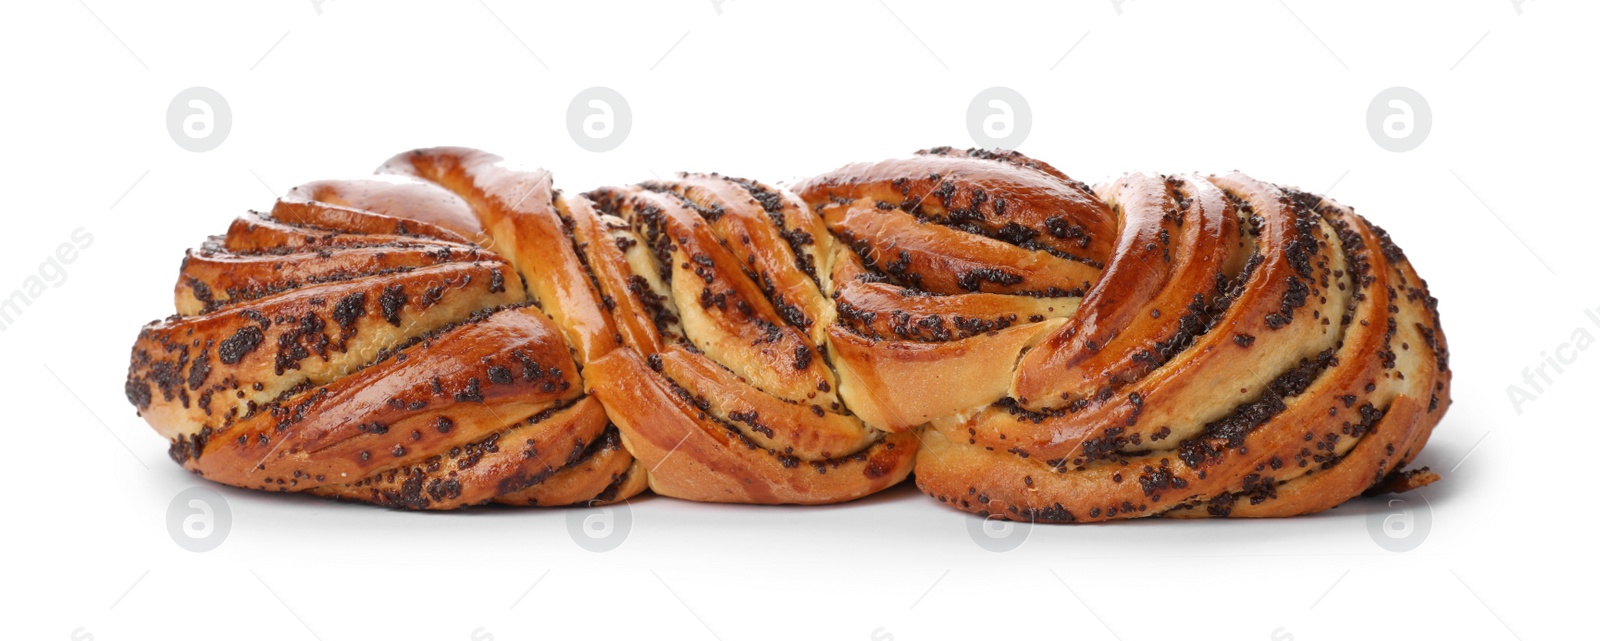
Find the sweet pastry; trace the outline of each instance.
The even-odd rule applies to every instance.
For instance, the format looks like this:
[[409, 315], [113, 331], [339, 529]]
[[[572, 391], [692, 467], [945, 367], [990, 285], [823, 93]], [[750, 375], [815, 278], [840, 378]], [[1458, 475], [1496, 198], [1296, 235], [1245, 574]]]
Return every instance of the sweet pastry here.
[[817, 504], [861, 498], [915, 475], [919, 489], [960, 510], [1015, 520], [1074, 522], [1153, 516], [1281, 516], [1325, 510], [1364, 492], [1405, 490], [1437, 479], [1425, 469], [1405, 471], [1450, 403], [1448, 357], [1434, 298], [1385, 232], [1331, 200], [1234, 174], [1220, 176], [1129, 174], [1095, 189], [1021, 153], [937, 148], [906, 159], [850, 165], [785, 189], [742, 178], [700, 173], [571, 195], [555, 189], [549, 173], [468, 148], [432, 148], [398, 154], [367, 180], [310, 182], [188, 254], [177, 289], [178, 315], [145, 327], [134, 349], [126, 393], [186, 467], [219, 482], [429, 510], [495, 502], [540, 505], [616, 501], [643, 490], [694, 501]]
[[176, 290], [177, 315], [145, 326], [133, 347], [126, 397], [170, 444], [172, 459], [209, 480], [250, 488], [312, 494], [410, 509], [445, 509], [488, 502], [546, 506], [617, 501], [643, 491], [645, 475], [625, 449], [598, 400], [584, 393], [579, 369], [560, 328], [530, 302], [514, 265], [486, 247], [489, 236], [471, 204], [447, 190], [417, 179], [382, 177], [364, 180], [315, 182], [295, 188], [266, 213], [247, 214], [185, 257]]
[[1438, 478], [1429, 471], [1401, 472], [1417, 454], [1449, 404], [1448, 354], [1433, 296], [1385, 232], [1331, 200], [1233, 173], [1221, 176], [1130, 174], [1093, 189], [1021, 154], [935, 149], [908, 160], [849, 166], [804, 182], [795, 189], [872, 268], [859, 286], [875, 295], [839, 296], [841, 323], [830, 330], [842, 372], [845, 401], [887, 429], [919, 429], [922, 439], [915, 472], [921, 490], [964, 511], [1017, 520], [1074, 522], [1153, 516], [1284, 516], [1325, 510], [1368, 490], [1404, 490]]
[[604, 290], [619, 301], [618, 315], [629, 327], [628, 346], [597, 363], [588, 381], [618, 424], [631, 451], [652, 466], [651, 488], [659, 494], [705, 501], [769, 503], [829, 503], [857, 498], [901, 482], [911, 470], [917, 442], [912, 434], [883, 432], [850, 411], [840, 399], [840, 382], [827, 359], [827, 330], [834, 322], [834, 308], [824, 293], [831, 289], [828, 268], [839, 249], [820, 222], [794, 197], [761, 183], [715, 175], [691, 174], [623, 189], [602, 189], [588, 195], [611, 222], [609, 242], [590, 243]]
[[622, 442], [647, 470], [650, 487], [659, 494], [701, 501], [761, 503], [829, 503], [857, 498], [900, 482], [911, 471], [916, 439], [909, 434], [885, 435], [847, 412], [834, 394], [835, 379], [823, 356], [823, 329], [831, 323], [832, 307], [821, 293], [815, 267], [818, 253], [831, 250], [825, 229], [794, 199], [757, 183], [716, 176], [685, 176], [679, 180], [570, 196], [553, 189], [546, 171], [512, 167], [494, 155], [456, 148], [415, 150], [393, 158], [379, 171], [417, 177], [440, 184], [474, 204], [498, 249], [525, 275], [531, 294], [565, 332], [584, 367], [584, 380], [618, 427]]

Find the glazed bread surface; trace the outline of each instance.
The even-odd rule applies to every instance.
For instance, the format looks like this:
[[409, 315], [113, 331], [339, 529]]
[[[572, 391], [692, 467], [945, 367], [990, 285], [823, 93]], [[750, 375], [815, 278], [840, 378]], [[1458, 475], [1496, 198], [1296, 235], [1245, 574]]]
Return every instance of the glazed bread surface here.
[[[1383, 231], [1332, 200], [1234, 173], [1217, 176], [1129, 174], [1092, 189], [1020, 154], [935, 149], [911, 159], [851, 166], [805, 181], [794, 188], [856, 251], [872, 274], [839, 289], [840, 324], [831, 329], [848, 402], [873, 414], [888, 429], [915, 429], [922, 437], [914, 475], [921, 490], [964, 511], [1018, 520], [1068, 522], [1151, 516], [1285, 516], [1326, 510], [1366, 491], [1404, 490], [1438, 478], [1429, 471], [1401, 472], [1421, 449], [1449, 403], [1448, 355], [1434, 299], [1401, 251]], [[851, 288], [876, 288], [873, 298], [849, 296]]]
[[209, 480], [250, 488], [311, 494], [410, 509], [445, 509], [488, 502], [548, 505], [622, 500], [644, 489], [645, 479], [597, 399], [584, 393], [579, 368], [558, 326], [529, 301], [514, 265], [478, 244], [488, 238], [470, 204], [447, 190], [412, 178], [317, 182], [293, 189], [268, 212], [247, 214], [185, 257], [176, 288], [176, 315], [141, 329], [132, 353], [125, 394], [151, 425], [169, 441], [173, 460]]
[[1449, 405], [1450, 363], [1434, 297], [1388, 234], [1333, 200], [1243, 176], [1128, 174], [1094, 188], [1021, 153], [935, 148], [904, 159], [849, 165], [786, 187], [716, 174], [688, 174], [572, 195], [555, 188], [550, 173], [476, 150], [445, 147], [400, 153], [366, 179], [312, 182], [289, 191], [269, 212], [248, 214], [185, 257], [176, 291], [177, 316], [145, 326], [134, 347], [126, 394], [186, 468], [217, 482], [418, 509], [444, 509], [491, 502], [549, 506], [624, 500], [644, 490], [695, 501], [818, 504], [858, 499], [915, 476], [917, 487], [943, 503], [976, 514], [1024, 521], [1077, 522], [1144, 517], [1285, 516], [1326, 510], [1365, 492], [1402, 491], [1436, 480], [1427, 469], [1406, 471]]

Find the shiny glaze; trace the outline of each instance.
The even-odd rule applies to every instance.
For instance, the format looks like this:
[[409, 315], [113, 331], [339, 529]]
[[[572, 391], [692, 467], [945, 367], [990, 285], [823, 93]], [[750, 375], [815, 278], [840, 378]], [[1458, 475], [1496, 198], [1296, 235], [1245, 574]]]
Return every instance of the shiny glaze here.
[[[185, 257], [176, 289], [176, 306], [179, 314], [196, 315], [311, 284], [344, 280], [452, 263], [503, 262], [498, 257], [474, 248], [447, 243], [392, 243], [342, 248], [338, 251], [246, 254], [213, 251], [203, 248], [190, 250]], [[503, 277], [515, 276], [508, 271], [501, 273]]]
[[578, 350], [580, 363], [585, 363], [618, 347], [616, 328], [584, 266], [560, 216], [549, 172], [540, 169], [524, 171], [505, 162], [499, 157], [479, 151], [456, 148], [439, 148], [402, 153], [384, 164], [381, 172], [419, 176], [455, 192], [475, 210], [493, 239], [492, 247], [510, 260], [524, 276], [530, 294], [551, 316]]
[[1048, 298], [1016, 297], [998, 294], [977, 293], [942, 296], [927, 296], [900, 286], [884, 283], [847, 279], [833, 297], [840, 310], [839, 320], [852, 332], [870, 339], [896, 339], [935, 342], [972, 337], [1003, 329], [1020, 323], [1037, 322], [1047, 319], [1073, 317], [1082, 299], [1074, 297]]
[[202, 249], [246, 254], [255, 253], [283, 253], [353, 247], [393, 246], [398, 247], [438, 247], [441, 240], [396, 233], [351, 233], [318, 227], [286, 224], [271, 218], [269, 214], [250, 212], [235, 219], [220, 242], [213, 238], [202, 245]]
[[[190, 462], [202, 475], [220, 482], [248, 486], [253, 481], [266, 485], [268, 479], [313, 477], [296, 485], [314, 487], [331, 482], [356, 482], [392, 468], [416, 465], [432, 457], [498, 431], [565, 400], [581, 395], [581, 380], [554, 327], [537, 310], [519, 308], [473, 321], [443, 333], [423, 347], [427, 358], [403, 351], [332, 383], [293, 395], [212, 435]], [[510, 370], [509, 379], [489, 374], [490, 367]], [[454, 424], [446, 431], [437, 430], [441, 416]], [[537, 363], [538, 370], [524, 370], [525, 362]]]
[[916, 217], [894, 208], [885, 209], [875, 204], [857, 200], [847, 205], [824, 205], [822, 213], [831, 230], [854, 248], [867, 264], [879, 268], [897, 282], [936, 294], [949, 295], [970, 292], [1012, 293], [1083, 292], [1101, 274], [1098, 268], [1043, 252], [1033, 251], [1004, 242], [940, 225], [920, 222]]
[[[1146, 516], [1275, 516], [1327, 509], [1365, 490], [1414, 488], [1437, 477], [1426, 471], [1402, 472], [1448, 404], [1447, 356], [1431, 296], [1386, 236], [1335, 203], [1235, 174], [1214, 177], [1131, 174], [1096, 189], [1094, 195], [1021, 190], [1026, 207], [1013, 211], [1011, 191], [1031, 176], [1077, 185], [1055, 170], [1035, 169], [1019, 155], [936, 150], [911, 160], [852, 165], [803, 182], [795, 188], [854, 252], [835, 261], [833, 293], [841, 321], [828, 331], [846, 405], [871, 423], [888, 429], [920, 431], [917, 484], [941, 501], [972, 512], [1020, 520], [1089, 521]], [[1082, 220], [1083, 264], [1105, 267], [1079, 299], [1017, 297], [1030, 260], [1029, 232], [1059, 209]], [[1006, 315], [1011, 300], [1072, 300], [1062, 314]], [[1006, 284], [962, 282], [950, 275], [987, 267], [1009, 274]], [[998, 240], [1013, 243], [1010, 253], [985, 246]], [[1005, 198], [1007, 208], [981, 206]]]
[[938, 417], [969, 413], [1011, 395], [1010, 372], [1020, 357], [1042, 340], [1060, 335], [1110, 256], [1117, 227], [1115, 212], [1087, 189], [1048, 165], [1013, 152], [956, 151], [942, 148], [919, 152], [915, 158], [853, 165], [801, 182], [795, 189], [848, 250], [834, 252], [831, 288], [841, 322], [828, 330], [834, 366], [840, 370], [840, 396], [853, 411], [880, 429], [907, 431]]
[[637, 229], [647, 229], [645, 240], [662, 251], [663, 268], [670, 273], [669, 283], [685, 335], [695, 346], [765, 392], [790, 401], [832, 404], [834, 379], [806, 334], [805, 322], [783, 317], [753, 278], [746, 274], [739, 260], [701, 215], [673, 198], [647, 190], [633, 192], [620, 211]]
[[1362, 492], [1403, 491], [1438, 479], [1426, 469], [1405, 471], [1450, 404], [1448, 354], [1434, 298], [1388, 235], [1338, 203], [1243, 176], [1129, 174], [1092, 190], [1049, 165], [1014, 152], [926, 150], [909, 159], [850, 165], [785, 190], [716, 174], [691, 174], [572, 196], [555, 190], [549, 173], [468, 148], [432, 148], [396, 155], [371, 179], [314, 182], [293, 189], [266, 214], [249, 214], [187, 256], [175, 292], [179, 316], [146, 326], [135, 346], [126, 389], [130, 401], [171, 442], [174, 459], [207, 478], [256, 489], [295, 491], [409, 509], [446, 509], [489, 502], [549, 505], [623, 500], [643, 490], [700, 501], [816, 504], [858, 499], [915, 475], [921, 490], [960, 510], [1021, 521], [1076, 522], [1142, 517], [1283, 516], [1329, 509]]
[[618, 350], [591, 365], [590, 386], [612, 412], [630, 451], [644, 461], [655, 461], [658, 466], [650, 475], [651, 488], [658, 493], [706, 502], [818, 504], [854, 500], [903, 481], [911, 469], [917, 442], [914, 434], [883, 434], [864, 449], [825, 459], [806, 459], [756, 445], [739, 429], [728, 429], [689, 400], [676, 393], [669, 379], [653, 374], [643, 358], [631, 350]]
[[[346, 206], [285, 196], [276, 202], [270, 214], [272, 220], [289, 225], [363, 234], [385, 234], [431, 238], [464, 244], [469, 243], [468, 237], [441, 226], [422, 220], [413, 220]], [[405, 183], [408, 192], [416, 191], [422, 186]], [[328, 191], [327, 185], [340, 183], [325, 181], [323, 191]], [[445, 217], [436, 213], [429, 217]], [[446, 220], [460, 227], [461, 223]], [[462, 212], [450, 212], [462, 216]], [[443, 191], [432, 187], [432, 191]]]
[[[925, 491], [961, 509], [1016, 519], [1067, 522], [1150, 516], [1286, 516], [1328, 509], [1366, 490], [1405, 489], [1438, 478], [1428, 471], [1399, 472], [1415, 455], [1448, 404], [1447, 354], [1433, 301], [1411, 267], [1381, 232], [1333, 202], [1234, 175], [1207, 179], [1251, 206], [1263, 228], [1255, 242], [1260, 259], [1211, 327], [1167, 363], [1120, 390], [1116, 397], [1054, 415], [1035, 415], [996, 405], [967, 420], [936, 419], [925, 433], [917, 482]], [[1300, 277], [1310, 284], [1304, 302], [1286, 322], [1265, 322], [1268, 315], [1282, 312], [1286, 281]]]
[[[378, 175], [371, 178], [316, 181], [293, 187], [279, 204], [305, 201], [345, 207], [373, 214], [388, 216], [449, 231], [462, 241], [488, 246], [488, 235], [470, 206], [456, 194], [427, 182], [408, 177], [395, 175]], [[274, 217], [292, 223], [280, 215], [275, 211]]]
[[153, 427], [172, 440], [172, 458], [206, 478], [247, 488], [313, 494], [406, 509], [448, 509], [489, 502], [546, 505], [623, 500], [645, 489], [645, 471], [627, 454], [597, 399], [584, 395], [580, 373], [559, 327], [528, 301], [513, 265], [488, 249], [488, 238], [465, 198], [417, 178], [392, 176], [348, 181], [320, 181], [292, 189], [268, 214], [249, 214], [234, 222], [228, 233], [188, 253], [176, 289], [179, 316], [146, 326], [135, 346], [125, 392]]
[[630, 451], [649, 467], [652, 490], [675, 497], [717, 502], [824, 503], [853, 499], [892, 485], [908, 475], [917, 444], [911, 434], [885, 435], [846, 410], [836, 394], [841, 385], [819, 348], [832, 321], [832, 306], [821, 291], [830, 281], [829, 264], [839, 249], [821, 222], [794, 196], [759, 183], [715, 175], [687, 174], [676, 180], [654, 181], [627, 188], [607, 188], [588, 194], [604, 222], [575, 224], [578, 229], [605, 227], [612, 242], [586, 243], [587, 261], [606, 295], [612, 298], [630, 348], [610, 354], [585, 373], [588, 385], [607, 406]]
[[1101, 390], [1140, 378], [1172, 356], [1199, 326], [1194, 310], [1212, 304], [1220, 293], [1216, 284], [1236, 277], [1247, 256], [1236, 213], [1221, 191], [1202, 180], [1169, 180], [1149, 174], [1127, 174], [1102, 192], [1123, 218], [1116, 259], [1064, 328], [1029, 352], [1018, 365], [1014, 384], [1015, 398], [1031, 400], [1023, 405], [1035, 409], [1090, 397]]
[[473, 440], [455, 439], [449, 448], [432, 447], [432, 451], [444, 451], [414, 463], [389, 468], [350, 484], [320, 485], [310, 491], [321, 496], [361, 500], [393, 507], [446, 509], [492, 501], [515, 504], [541, 504], [534, 496], [547, 495], [542, 504], [571, 504], [596, 496], [613, 480], [611, 473], [577, 473], [586, 483], [581, 492], [566, 501], [552, 502], [550, 488], [543, 487], [549, 479], [579, 463], [592, 464], [594, 456], [584, 457], [591, 443], [601, 443], [608, 423], [603, 409], [594, 397], [585, 397], [568, 406], [554, 406], [508, 426], [493, 426]]
[[[647, 188], [670, 190], [683, 196], [703, 209], [718, 213], [707, 222], [738, 262], [745, 264], [776, 307], [789, 306], [797, 316], [784, 321], [805, 331], [813, 344], [822, 345], [825, 328], [833, 322], [834, 307], [823, 293], [818, 279], [825, 273], [815, 269], [818, 262], [826, 260], [833, 250], [833, 239], [819, 219], [807, 210], [804, 203], [787, 191], [765, 189], [759, 202], [749, 187], [717, 175], [683, 174], [673, 181], [645, 184]], [[799, 267], [810, 264], [810, 271]]]
[[881, 202], [909, 206], [937, 223], [967, 222], [987, 235], [999, 234], [1010, 226], [1020, 227], [1033, 241], [1053, 250], [1101, 265], [1111, 256], [1117, 225], [1115, 214], [1086, 187], [1048, 165], [1015, 152], [959, 151], [944, 147], [920, 152], [914, 158], [848, 165], [797, 184], [793, 191], [813, 206], [830, 201], [859, 200], [871, 205]]
[[[387, 347], [442, 328], [484, 308], [516, 302], [517, 298], [505, 292], [491, 292], [494, 274], [508, 268], [496, 263], [456, 263], [426, 267], [381, 278], [361, 278], [300, 287], [210, 313], [155, 322], [143, 329], [135, 343], [127, 386], [157, 400], [139, 407], [166, 438], [199, 431], [204, 426], [222, 428], [247, 416], [284, 393], [303, 385], [324, 385], [373, 361]], [[351, 306], [349, 315], [341, 314], [341, 303]]]
[[748, 428], [747, 436], [760, 447], [809, 459], [825, 459], [866, 448], [875, 437], [875, 433], [853, 417], [835, 412], [814, 413], [808, 404], [786, 402], [766, 394], [712, 361], [678, 346], [672, 346], [659, 354], [660, 374], [673, 381], [698, 400], [705, 399], [705, 412]]

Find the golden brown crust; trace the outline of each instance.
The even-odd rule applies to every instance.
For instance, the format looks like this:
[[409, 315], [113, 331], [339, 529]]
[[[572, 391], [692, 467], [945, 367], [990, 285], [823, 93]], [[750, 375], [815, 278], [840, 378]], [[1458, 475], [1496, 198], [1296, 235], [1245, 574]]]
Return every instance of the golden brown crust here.
[[[425, 182], [402, 176], [378, 175], [369, 178], [315, 181], [292, 188], [279, 203], [303, 201], [346, 207], [376, 214], [391, 216], [449, 231], [458, 237], [450, 240], [488, 246], [489, 238], [484, 228], [468, 204], [452, 192], [435, 188]], [[274, 216], [283, 219], [275, 209]]]
[[1018, 520], [1076, 522], [1143, 517], [1286, 516], [1328, 509], [1364, 492], [1406, 491], [1438, 479], [1427, 469], [1406, 471], [1450, 404], [1448, 354], [1434, 298], [1385, 232], [1331, 200], [1243, 176], [1130, 174], [1093, 189], [1045, 163], [1011, 152], [924, 150], [912, 158], [850, 165], [785, 189], [716, 174], [690, 174], [576, 195], [555, 190], [550, 174], [471, 149], [443, 147], [400, 153], [369, 179], [307, 183], [290, 191], [267, 214], [248, 214], [186, 256], [174, 294], [179, 315], [146, 326], [136, 343], [126, 388], [129, 399], [171, 444], [174, 460], [217, 482], [418, 509], [447, 509], [490, 502], [542, 506], [616, 502], [644, 491], [711, 502], [820, 504], [858, 499], [915, 475], [921, 490], [960, 510]]
[[[824, 356], [833, 307], [825, 296], [827, 260], [834, 247], [821, 222], [795, 196], [760, 183], [714, 175], [684, 175], [676, 179], [588, 193], [611, 241], [585, 244], [600, 287], [612, 301], [628, 345], [595, 362], [584, 378], [592, 391], [605, 403], [627, 447], [647, 467], [650, 486], [657, 493], [700, 501], [815, 504], [852, 500], [898, 483], [910, 473], [916, 442], [910, 434], [885, 434], [848, 411], [837, 395], [840, 382]], [[601, 223], [578, 223], [577, 229], [600, 229]]]
[[468, 243], [488, 239], [467, 199], [416, 178], [389, 177], [351, 181], [321, 181], [292, 189], [268, 214], [252, 214], [237, 220], [226, 235], [190, 252], [181, 270], [176, 299], [179, 315], [146, 326], [136, 341], [126, 387], [127, 396], [156, 430], [171, 440], [174, 460], [208, 479], [249, 488], [301, 492], [409, 509], [447, 509], [496, 501], [531, 504], [616, 501], [643, 491], [643, 479], [626, 479], [631, 462], [599, 402], [584, 394], [579, 371], [559, 326], [529, 303], [514, 265], [488, 249]]
[[1017, 361], [1040, 341], [1060, 333], [1101, 271], [1113, 245], [1117, 222], [1113, 211], [1087, 189], [1048, 165], [1015, 153], [959, 152], [942, 148], [920, 152], [915, 158], [851, 165], [798, 184], [795, 191], [841, 241], [832, 261], [831, 286], [841, 321], [829, 328], [829, 349], [840, 376], [840, 395], [846, 405], [872, 425], [891, 431], [907, 431], [939, 417], [964, 415], [1006, 398], [1013, 386], [1010, 376]]
[[397, 156], [386, 163], [379, 171], [417, 176], [436, 183], [460, 196], [474, 210], [491, 237], [493, 250], [509, 259], [523, 275], [530, 295], [555, 320], [578, 350], [581, 365], [617, 347], [616, 330], [573, 243], [565, 222], [558, 212], [559, 205], [549, 172], [541, 169], [523, 170], [513, 167], [499, 157], [479, 151], [454, 148], [419, 149]]
[[[1167, 179], [1179, 193], [1204, 181], [1223, 191], [1244, 216], [1249, 244], [1222, 243], [1250, 251], [1243, 269], [1220, 288], [1174, 273], [1166, 284], [1190, 282], [1201, 327], [1145, 371], [1100, 367], [1087, 396], [1070, 393], [1059, 404], [1028, 404], [1019, 395], [970, 416], [935, 419], [925, 432], [916, 472], [921, 489], [962, 510], [1021, 520], [1077, 522], [1148, 516], [1289, 516], [1331, 508], [1371, 488], [1412, 487], [1438, 478], [1430, 473], [1402, 473], [1448, 405], [1448, 357], [1433, 300], [1419, 277], [1386, 235], [1346, 209], [1319, 197], [1234, 176]], [[1089, 310], [1100, 305], [1128, 306], [1142, 311], [1163, 298], [1159, 287], [1129, 288], [1115, 296], [1095, 296], [1116, 281], [1110, 274], [1085, 300], [1078, 316], [1116, 314]], [[1171, 341], [1158, 331], [1136, 332], [1129, 325], [1090, 353], [1128, 352], [1119, 342]], [[1195, 226], [1207, 203], [1186, 194], [1184, 226]], [[1129, 251], [1113, 257], [1107, 273], [1114, 274], [1130, 257], [1150, 258]], [[1122, 199], [1123, 215], [1134, 202]]]
[[[664, 495], [707, 502], [819, 504], [853, 500], [901, 482], [911, 471], [917, 440], [909, 433], [875, 435], [864, 448], [826, 458], [806, 458], [788, 451], [763, 447], [746, 433], [759, 418], [737, 423], [698, 404], [693, 395], [681, 393], [672, 380], [649, 368], [646, 360], [631, 350], [618, 350], [593, 364], [592, 392], [604, 402], [623, 434], [628, 450], [649, 466], [650, 489]], [[741, 399], [722, 399], [729, 404]]]

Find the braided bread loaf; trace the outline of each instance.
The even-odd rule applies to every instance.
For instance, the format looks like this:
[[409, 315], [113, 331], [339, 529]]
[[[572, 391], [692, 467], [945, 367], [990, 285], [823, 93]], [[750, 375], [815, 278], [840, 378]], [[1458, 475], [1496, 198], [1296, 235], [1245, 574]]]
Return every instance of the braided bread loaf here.
[[909, 159], [848, 166], [784, 190], [746, 179], [699, 173], [573, 196], [556, 191], [544, 170], [521, 169], [474, 149], [440, 148], [401, 153], [368, 180], [314, 183], [294, 189], [267, 215], [251, 214], [186, 258], [178, 289], [178, 316], [146, 327], [134, 349], [127, 394], [187, 467], [220, 482], [417, 508], [446, 508], [491, 501], [541, 505], [622, 500], [643, 489], [695, 501], [826, 504], [866, 496], [915, 474], [920, 489], [962, 510], [1004, 518], [1064, 522], [1147, 516], [1276, 516], [1322, 511], [1365, 491], [1404, 490], [1436, 479], [1427, 469], [1403, 473], [1449, 404], [1448, 356], [1434, 300], [1388, 235], [1333, 201], [1245, 178], [1130, 174], [1096, 190], [1022, 154], [933, 149]]

